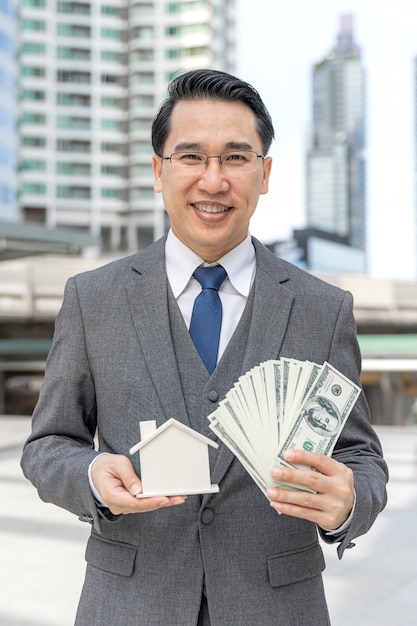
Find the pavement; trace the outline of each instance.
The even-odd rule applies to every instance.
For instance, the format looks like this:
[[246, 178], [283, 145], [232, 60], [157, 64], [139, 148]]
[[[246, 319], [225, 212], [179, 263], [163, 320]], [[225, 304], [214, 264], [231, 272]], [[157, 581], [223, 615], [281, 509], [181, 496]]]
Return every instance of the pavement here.
[[[41, 502], [36, 491], [22, 475], [19, 464], [22, 445], [30, 429], [30, 418], [0, 416], [0, 626], [73, 626], [76, 609], [85, 571], [84, 550], [90, 530], [89, 525], [80, 523], [75, 516], [52, 505]], [[356, 540], [356, 547], [346, 552], [342, 560], [338, 560], [334, 546], [323, 545], [327, 566], [324, 576], [325, 587], [333, 626], [417, 626], [417, 426], [391, 427], [375, 427], [381, 439], [391, 476], [388, 487], [389, 503], [368, 534]]]

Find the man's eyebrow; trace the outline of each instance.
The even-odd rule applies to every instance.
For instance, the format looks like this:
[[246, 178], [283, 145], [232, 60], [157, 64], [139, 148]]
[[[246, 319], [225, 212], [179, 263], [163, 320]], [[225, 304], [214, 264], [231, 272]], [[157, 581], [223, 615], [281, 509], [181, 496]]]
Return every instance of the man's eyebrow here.
[[[224, 149], [225, 151], [232, 150], [253, 150], [253, 146], [247, 142], [234, 141], [230, 141], [225, 144]], [[183, 141], [176, 145], [174, 149], [176, 151], [185, 151], [189, 150], [196, 151], [202, 151], [203, 149], [201, 144], [196, 142], [187, 142]]]
[[225, 144], [225, 149], [228, 150], [253, 150], [253, 146], [249, 143], [245, 142], [232, 141]]
[[192, 151], [199, 151], [203, 150], [200, 143], [186, 142], [181, 142], [175, 146], [175, 151], [185, 151], [189, 150]]

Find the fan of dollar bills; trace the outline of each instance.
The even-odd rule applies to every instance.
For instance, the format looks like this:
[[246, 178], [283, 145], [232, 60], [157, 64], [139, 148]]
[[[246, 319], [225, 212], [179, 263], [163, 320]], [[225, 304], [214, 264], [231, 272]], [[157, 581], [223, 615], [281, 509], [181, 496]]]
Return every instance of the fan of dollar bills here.
[[302, 449], [321, 453], [330, 456], [345, 423], [361, 391], [359, 387], [327, 362], [322, 365], [283, 357], [279, 360], [269, 360], [255, 367], [241, 377], [229, 391], [214, 412], [208, 416], [210, 428], [236, 456], [265, 495], [269, 487], [277, 486], [306, 490], [303, 486], [273, 481], [270, 470], [274, 465], [291, 466], [284, 459], [284, 452], [290, 449]]

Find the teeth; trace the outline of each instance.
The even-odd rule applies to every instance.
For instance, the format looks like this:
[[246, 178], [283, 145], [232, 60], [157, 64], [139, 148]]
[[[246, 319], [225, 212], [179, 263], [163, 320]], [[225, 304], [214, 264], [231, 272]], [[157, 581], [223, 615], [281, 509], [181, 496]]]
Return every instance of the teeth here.
[[223, 212], [228, 210], [228, 208], [224, 206], [214, 205], [213, 205], [194, 204], [195, 208], [204, 212], [214, 213], [218, 213]]

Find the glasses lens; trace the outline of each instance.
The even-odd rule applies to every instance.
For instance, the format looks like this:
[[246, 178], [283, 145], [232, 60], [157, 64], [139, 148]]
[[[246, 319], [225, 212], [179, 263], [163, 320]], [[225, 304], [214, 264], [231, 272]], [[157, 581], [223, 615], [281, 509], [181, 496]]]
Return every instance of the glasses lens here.
[[249, 172], [255, 170], [258, 158], [256, 153], [253, 151], [229, 151], [231, 152], [226, 152], [221, 155], [221, 160], [223, 167], [226, 171], [231, 173], [241, 171]]

